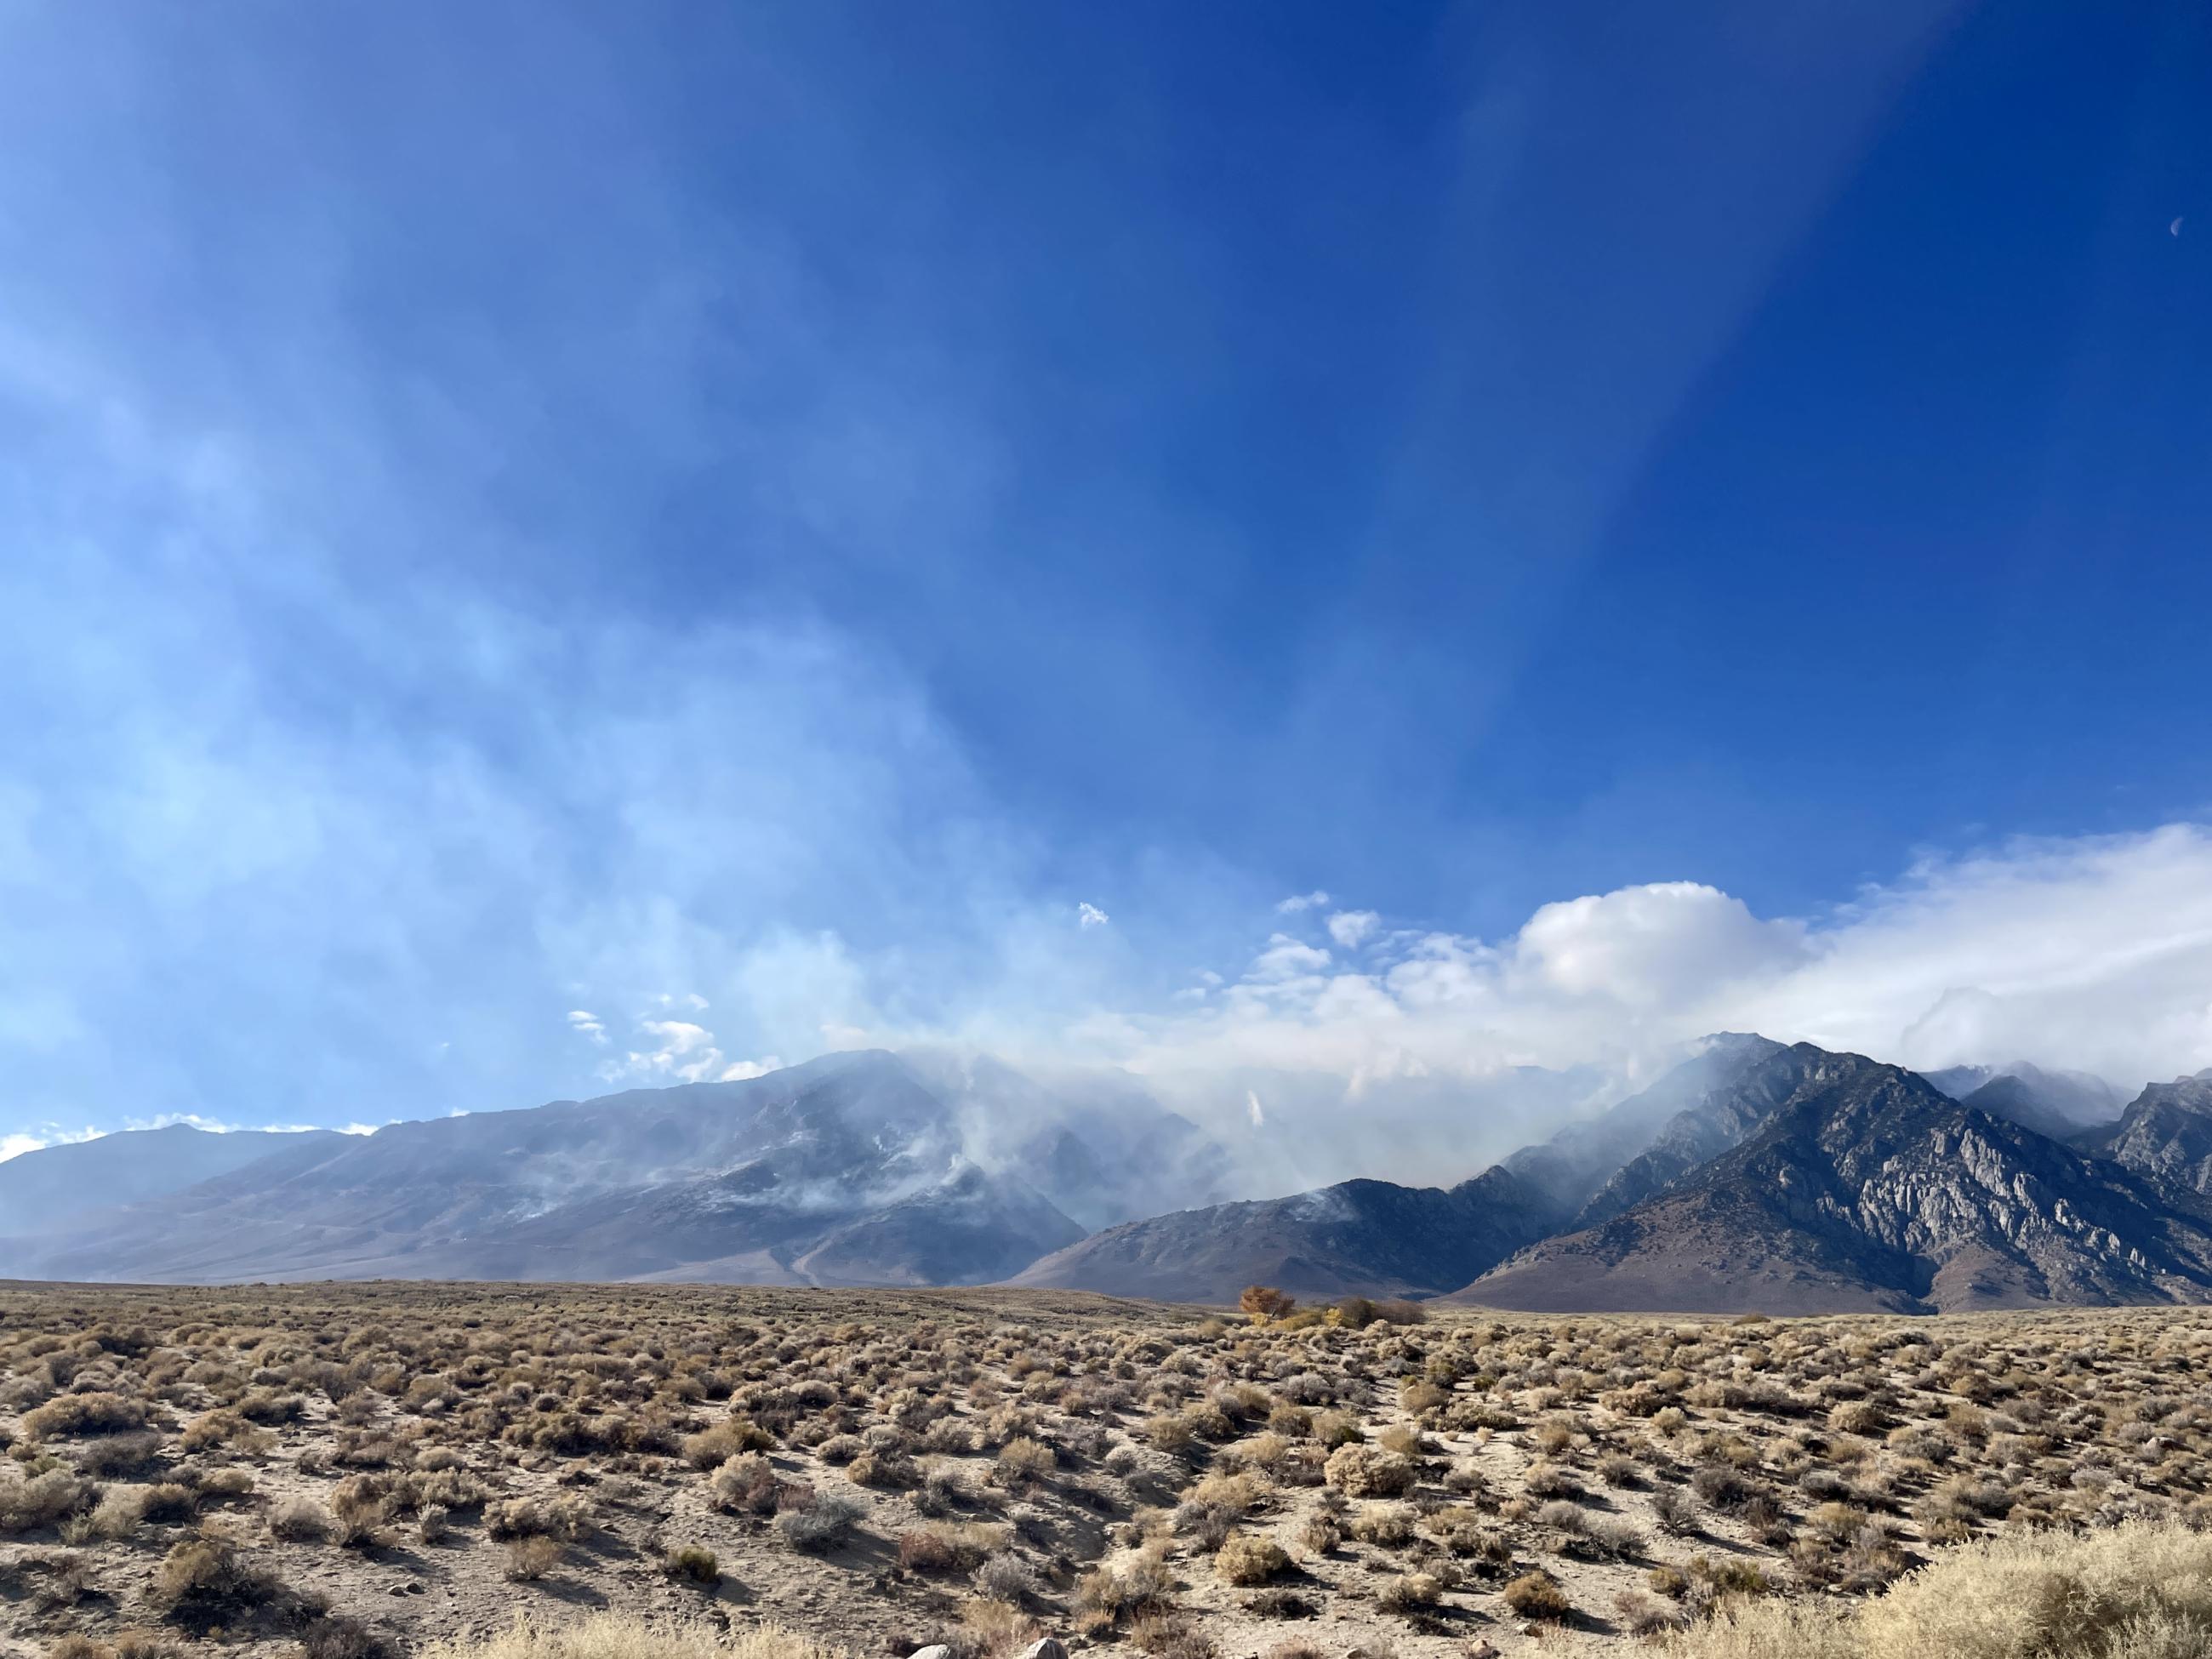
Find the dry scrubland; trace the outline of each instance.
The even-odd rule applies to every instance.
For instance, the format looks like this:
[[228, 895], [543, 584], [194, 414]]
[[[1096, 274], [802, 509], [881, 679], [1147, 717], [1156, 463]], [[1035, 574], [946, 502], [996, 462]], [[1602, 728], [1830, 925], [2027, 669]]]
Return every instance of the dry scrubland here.
[[0, 1287], [0, 1648], [68, 1659], [142, 1659], [209, 1650], [330, 1659], [425, 1650], [495, 1659], [890, 1656], [942, 1640], [962, 1659], [999, 1659], [1038, 1635], [1165, 1659], [1364, 1659], [1655, 1646], [1683, 1656], [2113, 1655], [2160, 1659], [2212, 1652], [2211, 1314], [2202, 1310], [1762, 1322], [1440, 1315], [1425, 1322], [1248, 1324], [1178, 1310], [1057, 1294], [374, 1285], [219, 1291]]

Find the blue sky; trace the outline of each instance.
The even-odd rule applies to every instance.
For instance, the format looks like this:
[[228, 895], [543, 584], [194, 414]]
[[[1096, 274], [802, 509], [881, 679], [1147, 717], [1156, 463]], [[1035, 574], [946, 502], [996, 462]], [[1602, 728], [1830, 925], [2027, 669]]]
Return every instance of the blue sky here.
[[34, 1139], [184, 1113], [228, 1122], [374, 1122], [767, 1063], [858, 1041], [962, 1041], [1046, 1060], [1134, 1063], [1197, 1105], [1240, 1111], [1256, 1079], [1321, 1113], [1389, 1078], [1426, 1115], [1488, 1067], [1638, 1057], [1710, 1019], [1942, 1060], [2021, 1052], [2140, 1077], [2212, 1060], [2205, 613], [2212, 594], [2212, 23], [2191, 6], [1582, 7], [512, 5], [9, 7], [0, 39], [0, 1133]]

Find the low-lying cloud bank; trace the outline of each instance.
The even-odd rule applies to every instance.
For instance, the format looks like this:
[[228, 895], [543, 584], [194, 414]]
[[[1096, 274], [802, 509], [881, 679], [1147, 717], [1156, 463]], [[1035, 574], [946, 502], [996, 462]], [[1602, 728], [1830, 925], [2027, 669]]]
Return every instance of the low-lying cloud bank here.
[[2067, 841], [2019, 841], [1963, 856], [1929, 859], [1819, 918], [1762, 918], [1717, 888], [1687, 881], [1650, 884], [1544, 905], [1511, 937], [1497, 942], [1435, 931], [1337, 927], [1346, 913], [1332, 914], [1310, 938], [1279, 931], [1233, 982], [1192, 988], [1197, 1012], [1097, 1030], [1140, 1070], [1289, 1064], [1339, 1073], [1358, 1085], [1380, 1077], [1514, 1065], [1624, 1064], [1711, 1030], [1755, 1028], [1774, 1036], [1872, 1052], [1920, 1067], [2014, 1057], [2100, 1072], [2127, 1084], [2212, 1059], [2212, 837], [2200, 825], [2172, 824], [2145, 834]]
[[[1638, 1087], [1705, 1033], [1736, 1029], [1862, 1052], [1922, 1068], [2014, 1060], [2100, 1073], [2124, 1091], [2212, 1063], [2212, 832], [2181, 823], [2136, 835], [2009, 842], [1919, 863], [1817, 917], [1762, 917], [1716, 887], [1685, 880], [1650, 884], [1547, 904], [1500, 940], [1409, 927], [1310, 894], [1275, 906], [1247, 961], [1200, 973], [1154, 1006], [1102, 1004], [1058, 1019], [1024, 1012], [1012, 983], [951, 1028], [903, 1023], [894, 1012], [899, 962], [859, 958], [833, 934], [778, 944], [782, 971], [839, 988], [838, 1025], [824, 1029], [820, 1048], [949, 1042], [994, 1050], [1047, 1076], [1061, 1068], [1111, 1066], [1129, 1071], [1243, 1152], [1254, 1191], [1360, 1173], [1437, 1181], [1464, 1175], [1562, 1120]], [[638, 1019], [638, 1043], [599, 1066], [607, 1082], [751, 1073], [752, 1061], [726, 1061], [708, 1030], [686, 1022], [672, 1052], [665, 1019]], [[1087, 931], [1072, 909], [1066, 933]]]
[[1575, 1090], [1516, 1068], [1583, 1069], [1590, 1104], [1633, 1085], [1702, 1033], [1737, 1029], [1870, 1054], [1920, 1068], [2020, 1060], [2100, 1073], [2124, 1090], [2212, 1063], [2212, 836], [2201, 825], [2174, 823], [2143, 834], [2006, 843], [1965, 854], [1928, 858], [1821, 916], [1760, 918], [1733, 896], [1692, 881], [1650, 884], [1544, 905], [1511, 937], [1498, 940], [1383, 925], [1361, 911], [1312, 911], [1308, 927], [1284, 921], [1235, 978], [1192, 986], [1174, 1014], [1148, 1018], [1104, 1012], [1069, 1034], [1071, 1044], [1145, 1075], [1168, 1094], [1231, 1123], [1249, 1090], [1259, 1094], [1275, 1135], [1320, 1137], [1328, 1157], [1377, 1174], [1457, 1171], [1506, 1149], [1571, 1103]]

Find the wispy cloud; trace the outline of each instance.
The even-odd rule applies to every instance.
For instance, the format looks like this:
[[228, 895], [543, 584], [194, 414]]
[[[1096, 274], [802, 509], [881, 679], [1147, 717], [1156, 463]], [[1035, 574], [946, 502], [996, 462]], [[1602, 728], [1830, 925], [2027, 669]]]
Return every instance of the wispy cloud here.
[[672, 1019], [640, 1018], [635, 1030], [641, 1046], [628, 1049], [619, 1059], [602, 1062], [596, 1074], [608, 1084], [730, 1081], [759, 1076], [781, 1068], [784, 1062], [774, 1054], [753, 1060], [730, 1060], [719, 1046], [714, 1032], [693, 1022]]

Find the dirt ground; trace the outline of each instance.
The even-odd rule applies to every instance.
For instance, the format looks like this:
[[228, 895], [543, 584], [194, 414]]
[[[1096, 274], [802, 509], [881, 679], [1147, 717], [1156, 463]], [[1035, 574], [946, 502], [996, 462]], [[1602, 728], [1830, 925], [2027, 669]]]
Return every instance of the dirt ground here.
[[1073, 1293], [389, 1285], [231, 1288], [0, 1287], [0, 1653], [122, 1659], [201, 1648], [348, 1659], [607, 1608], [660, 1620], [771, 1620], [865, 1656], [949, 1640], [963, 1659], [996, 1659], [1040, 1632], [1085, 1647], [1190, 1658], [1593, 1650], [1690, 1622], [1731, 1596], [1863, 1596], [1962, 1540], [2008, 1528], [2097, 1528], [2135, 1516], [2205, 1524], [2212, 1311], [2176, 1310], [1773, 1321], [1498, 1316], [1455, 1309], [1413, 1324], [1305, 1311], [1274, 1323]]

